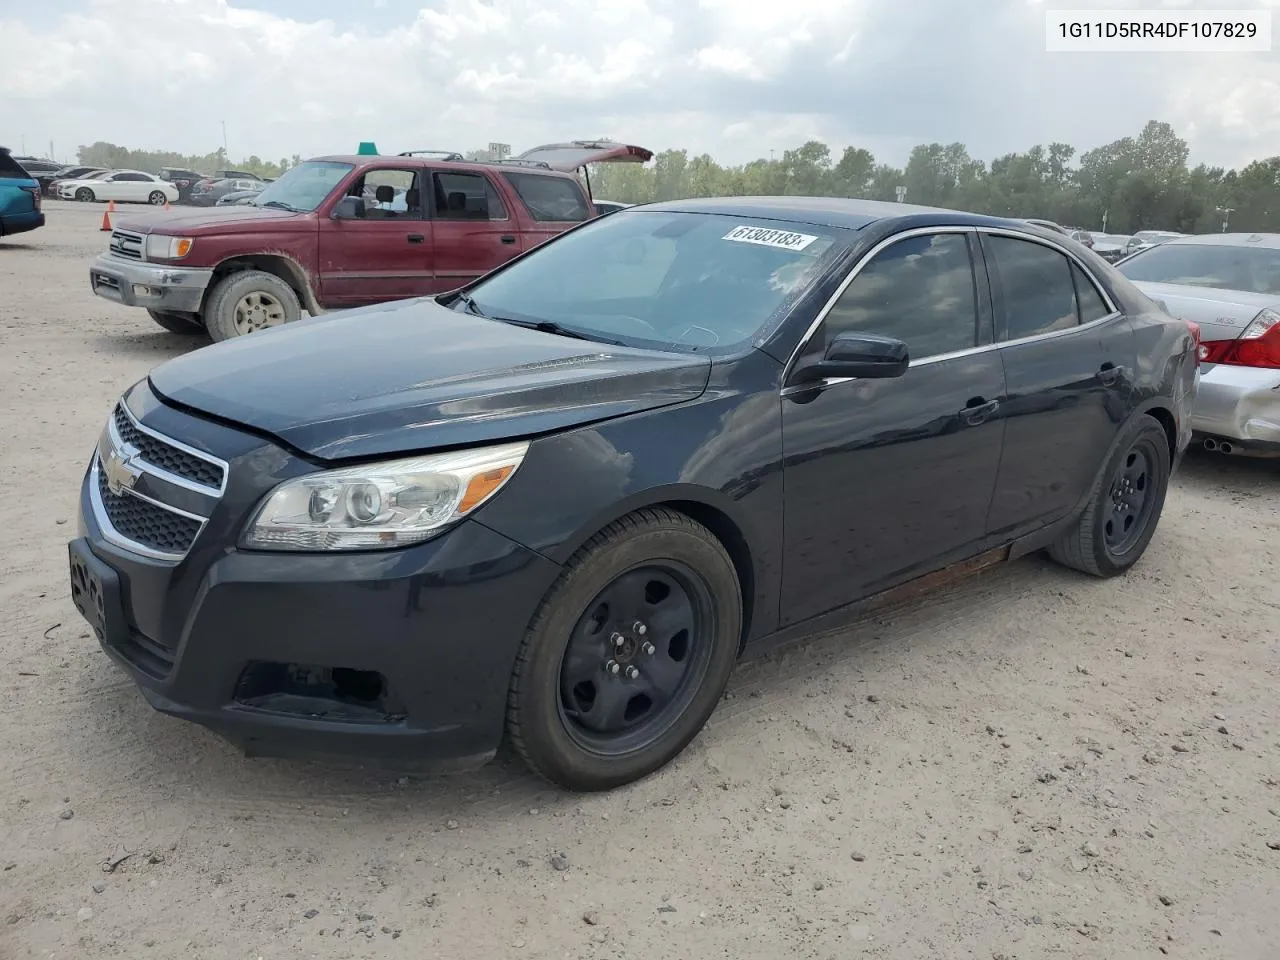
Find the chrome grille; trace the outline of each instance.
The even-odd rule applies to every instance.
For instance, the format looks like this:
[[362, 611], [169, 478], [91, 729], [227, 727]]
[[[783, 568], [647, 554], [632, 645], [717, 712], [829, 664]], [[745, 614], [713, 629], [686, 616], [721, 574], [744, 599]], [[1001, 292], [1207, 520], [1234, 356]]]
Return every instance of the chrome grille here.
[[121, 402], [116, 407], [113, 414], [113, 424], [117, 437], [126, 448], [133, 448], [138, 459], [171, 476], [178, 477], [205, 488], [216, 494], [222, 491], [225, 473], [221, 466], [193, 453], [172, 444], [149, 432], [144, 432]]
[[111, 255], [127, 259], [136, 260], [143, 260], [143, 235], [120, 229], [114, 229], [109, 240], [109, 251]]
[[99, 462], [96, 471], [98, 495], [107, 519], [118, 534], [133, 543], [141, 545], [157, 553], [174, 556], [186, 555], [203, 525], [202, 521], [177, 513], [127, 492], [117, 495], [110, 492], [105, 474]]

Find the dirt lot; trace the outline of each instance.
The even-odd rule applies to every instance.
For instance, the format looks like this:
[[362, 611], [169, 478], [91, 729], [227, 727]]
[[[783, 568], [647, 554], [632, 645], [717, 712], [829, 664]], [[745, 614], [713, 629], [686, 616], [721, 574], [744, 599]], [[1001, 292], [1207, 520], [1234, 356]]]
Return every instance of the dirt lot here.
[[94, 644], [67, 597], [65, 550], [82, 470], [113, 399], [150, 367], [193, 346], [154, 327], [143, 312], [115, 307], [89, 294], [85, 264], [102, 246], [101, 207], [51, 203], [46, 229], [0, 243], [0, 531], [0, 628], [6, 708], [0, 716], [0, 957], [261, 958], [324, 957], [809, 958], [1276, 957], [1280, 934], [1280, 843], [1280, 465], [1198, 456], [1184, 464], [1148, 556], [1126, 580], [1096, 583], [1033, 558], [981, 576], [913, 609], [877, 617], [742, 668], [707, 730], [673, 767], [631, 788], [585, 799], [551, 791], [507, 759], [477, 773], [430, 779], [244, 758], [203, 730], [153, 713]]

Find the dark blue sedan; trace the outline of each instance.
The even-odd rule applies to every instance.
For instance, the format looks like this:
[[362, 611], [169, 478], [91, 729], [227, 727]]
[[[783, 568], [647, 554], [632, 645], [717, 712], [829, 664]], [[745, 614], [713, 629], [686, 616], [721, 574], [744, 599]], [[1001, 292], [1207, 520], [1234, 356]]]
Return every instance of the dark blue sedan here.
[[467, 762], [491, 757], [505, 735], [538, 773], [570, 789], [605, 789], [647, 775], [681, 752], [711, 716], [736, 661], [789, 637], [832, 626], [864, 604], [1038, 549], [1091, 576], [1121, 575], [1142, 556], [1157, 526], [1170, 476], [1190, 439], [1188, 412], [1197, 386], [1197, 330], [1167, 315], [1083, 245], [1030, 224], [902, 205], [836, 199], [736, 198], [638, 206], [587, 222], [452, 293], [321, 316], [194, 352], [159, 367], [120, 398], [89, 461], [69, 564], [74, 599], [105, 648], [157, 709], [207, 725], [252, 753]]

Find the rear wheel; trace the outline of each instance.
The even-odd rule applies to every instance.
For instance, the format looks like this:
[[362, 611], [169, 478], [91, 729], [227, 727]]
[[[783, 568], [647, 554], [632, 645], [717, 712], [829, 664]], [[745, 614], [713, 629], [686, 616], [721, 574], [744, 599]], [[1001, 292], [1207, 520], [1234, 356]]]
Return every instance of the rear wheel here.
[[95, 194], [91, 188], [81, 187], [76, 190], [74, 195], [76, 200], [80, 202], [91, 202], [95, 200]]
[[222, 279], [209, 296], [204, 313], [205, 325], [214, 341], [222, 341], [297, 320], [301, 315], [301, 306], [297, 296], [289, 285], [273, 274], [256, 270], [246, 270], [231, 274]]
[[1169, 445], [1163, 426], [1151, 416], [1142, 415], [1128, 428], [1103, 472], [1079, 521], [1049, 551], [1051, 557], [1063, 565], [1100, 577], [1110, 577], [1126, 572], [1144, 553], [1155, 531], [1165, 500], [1171, 469]]
[[701, 730], [718, 702], [737, 657], [742, 618], [741, 591], [733, 563], [716, 537], [687, 516], [665, 509], [646, 509], [616, 522], [595, 537], [572, 558], [535, 615], [517, 657], [508, 699], [508, 731], [514, 746], [535, 771], [556, 784], [576, 791], [609, 789], [645, 776], [672, 760]]
[[168, 332], [181, 335], [191, 335], [204, 334], [206, 331], [196, 315], [173, 311], [162, 311], [147, 309], [149, 316], [160, 326]]
[[148, 203], [152, 205], [163, 205], [167, 200], [166, 195], [160, 191], [152, 191], [148, 198]]

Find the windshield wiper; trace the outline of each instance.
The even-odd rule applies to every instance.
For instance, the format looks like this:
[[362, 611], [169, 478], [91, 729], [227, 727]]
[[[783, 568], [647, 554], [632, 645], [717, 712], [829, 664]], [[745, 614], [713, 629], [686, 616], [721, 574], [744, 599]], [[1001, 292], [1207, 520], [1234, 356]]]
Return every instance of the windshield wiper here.
[[272, 200], [253, 205], [264, 207], [274, 207], [287, 210], [293, 212], [301, 212], [299, 209], [289, 204], [276, 200]]
[[467, 292], [459, 292], [455, 298], [455, 302], [460, 302], [466, 307], [468, 311], [474, 315], [487, 318], [487, 316], [477, 305], [472, 297]]
[[524, 328], [580, 340], [604, 343], [617, 346], [624, 346], [622, 342], [594, 334], [590, 334], [550, 321], [540, 321], [522, 320], [506, 317], [486, 314], [468, 293], [461, 292], [455, 295], [455, 302], [463, 304], [471, 314], [484, 318]]

